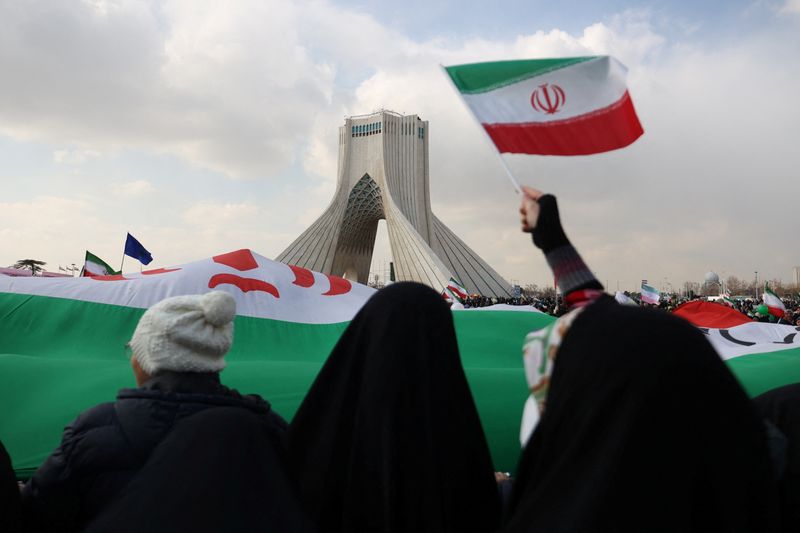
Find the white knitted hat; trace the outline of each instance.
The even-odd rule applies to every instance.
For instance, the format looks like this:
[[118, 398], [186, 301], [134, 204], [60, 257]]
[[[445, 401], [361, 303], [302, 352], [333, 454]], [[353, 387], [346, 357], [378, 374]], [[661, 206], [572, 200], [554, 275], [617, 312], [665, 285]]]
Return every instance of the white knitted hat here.
[[133, 355], [146, 373], [153, 375], [160, 371], [167, 370], [181, 372], [220, 372], [225, 366], [224, 356], [231, 346], [233, 334], [233, 320], [236, 310], [235, 299], [223, 291], [213, 291], [202, 295], [190, 295], [167, 298], [148, 309], [141, 318], [129, 344]]

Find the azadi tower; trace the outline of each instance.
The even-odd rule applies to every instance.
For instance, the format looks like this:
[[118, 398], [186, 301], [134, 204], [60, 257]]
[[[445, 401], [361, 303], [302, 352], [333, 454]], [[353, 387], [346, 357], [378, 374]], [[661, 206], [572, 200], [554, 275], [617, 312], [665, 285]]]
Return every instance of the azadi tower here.
[[277, 257], [278, 261], [345, 278], [367, 284], [379, 219], [386, 219], [391, 250], [397, 279], [418, 281], [441, 291], [453, 276], [471, 293], [479, 293], [486, 296], [512, 296], [513, 292], [510, 285], [432, 213], [429, 190], [429, 126], [416, 115], [405, 116], [385, 110], [372, 114], [347, 118], [339, 131], [338, 185], [333, 200], [322, 215]]

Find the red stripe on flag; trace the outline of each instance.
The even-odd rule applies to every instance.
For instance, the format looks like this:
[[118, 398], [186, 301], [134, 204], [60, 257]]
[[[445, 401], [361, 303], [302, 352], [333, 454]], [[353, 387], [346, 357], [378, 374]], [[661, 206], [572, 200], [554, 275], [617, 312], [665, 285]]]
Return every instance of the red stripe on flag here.
[[629, 145], [644, 133], [635, 111], [631, 98], [627, 91], [619, 101], [607, 107], [588, 114], [560, 121], [510, 124], [483, 124], [486, 130], [501, 153], [515, 153], [545, 155], [585, 155], [615, 150]]
[[718, 329], [722, 329], [729, 328], [748, 323], [752, 321], [749, 317], [729, 307], [714, 303], [699, 301], [690, 301], [679, 306], [673, 313], [678, 316], [687, 320], [695, 326]]

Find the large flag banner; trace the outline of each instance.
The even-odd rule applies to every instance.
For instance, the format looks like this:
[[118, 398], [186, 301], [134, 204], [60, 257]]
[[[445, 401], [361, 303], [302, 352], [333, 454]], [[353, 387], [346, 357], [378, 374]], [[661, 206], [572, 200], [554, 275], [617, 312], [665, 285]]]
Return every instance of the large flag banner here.
[[444, 68], [470, 109], [501, 153], [510, 153], [571, 156], [593, 154], [622, 148], [634, 142], [643, 132], [626, 85], [627, 70], [620, 62], [608, 56], [504, 61], [449, 66]]
[[111, 266], [97, 256], [86, 250], [85, 263], [81, 275], [84, 276], [102, 276], [116, 274], [116, 273]]
[[656, 289], [642, 282], [641, 289], [641, 300], [646, 303], [657, 305], [660, 301], [660, 292]]
[[765, 284], [765, 288], [763, 296], [763, 300], [769, 311], [769, 314], [777, 318], [781, 318], [785, 316], [786, 309], [780, 298]]
[[703, 332], [719, 354], [737, 376], [750, 394], [755, 395], [780, 385], [800, 382], [800, 332], [796, 326], [756, 322], [740, 312], [721, 304], [701, 301], [690, 301], [675, 309], [674, 314], [688, 320]]
[[[246, 249], [186, 264], [141, 272], [79, 278], [17, 278], [0, 276], [0, 406], [0, 438], [8, 448], [18, 474], [29, 475], [58, 444], [63, 428], [85, 409], [102, 402], [113, 401], [119, 388], [135, 386], [125, 346], [145, 309], [166, 297], [222, 290], [234, 296], [237, 304], [233, 346], [226, 358], [228, 365], [222, 374], [222, 382], [243, 392], [261, 394], [284, 418], [291, 419], [326, 357], [351, 319], [375, 290], [360, 284], [267, 259]], [[520, 351], [525, 334], [548, 324], [553, 318], [526, 308], [505, 310], [457, 311], [453, 312], [462, 359], [498, 470], [513, 470], [519, 457], [518, 430], [527, 390]]]
[[124, 254], [140, 261], [144, 266], [152, 262], [152, 256], [137, 239], [129, 233], [127, 235]]
[[[348, 323], [375, 290], [346, 280], [273, 261], [248, 250], [240, 250], [186, 264], [140, 272], [81, 278], [0, 277], [0, 405], [0, 437], [9, 451], [18, 475], [27, 476], [57, 447], [63, 428], [82, 411], [101, 402], [113, 401], [118, 389], [135, 386], [125, 347], [145, 309], [166, 297], [222, 290], [237, 299], [234, 340], [221, 380], [244, 393], [258, 393], [271, 402], [277, 413], [291, 419], [318, 371]], [[554, 318], [527, 307], [493, 306], [489, 308], [453, 311], [461, 357], [498, 471], [514, 470], [519, 457], [519, 424], [528, 392], [520, 349], [527, 333], [550, 324]], [[753, 323], [731, 309], [715, 304], [704, 304], [714, 306], [710, 318], [698, 315], [692, 321], [704, 330], [751, 396], [800, 379], [800, 334], [791, 326]], [[735, 320], [725, 322], [713, 317], [720, 310], [736, 313]]]

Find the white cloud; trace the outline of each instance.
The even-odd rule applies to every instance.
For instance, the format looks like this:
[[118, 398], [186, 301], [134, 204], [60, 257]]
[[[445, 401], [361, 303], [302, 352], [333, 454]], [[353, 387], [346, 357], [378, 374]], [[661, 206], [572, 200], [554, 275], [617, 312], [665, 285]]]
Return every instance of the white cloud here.
[[120, 184], [114, 187], [116, 193], [126, 196], [140, 196], [155, 191], [155, 187], [147, 180], [137, 180]]
[[784, 13], [795, 14], [800, 14], [800, 0], [786, 0], [786, 1], [781, 8], [780, 12]]
[[[734, 45], [687, 44], [667, 38], [648, 11], [627, 11], [573, 33], [554, 28], [490, 40], [484, 38], [413, 40], [361, 13], [325, 2], [173, 0], [162, 3], [94, 0], [68, 6], [40, 0], [25, 10], [0, 2], [0, 70], [10, 74], [0, 86], [0, 134], [59, 147], [52, 155], [56, 163], [78, 165], [113, 150], [175, 155], [194, 165], [233, 177], [281, 177], [280, 188], [239, 198], [228, 196], [193, 203], [166, 196], [170, 183], [157, 181], [160, 196], [148, 196], [137, 230], [164, 262], [177, 263], [244, 246], [274, 256], [324, 210], [334, 190], [338, 155], [337, 132], [344, 116], [386, 108], [419, 115], [430, 122], [431, 190], [435, 212], [506, 277], [549, 285], [548, 269], [517, 229], [515, 197], [494, 154], [438, 66], [485, 60], [611, 53], [630, 67], [629, 84], [646, 133], [635, 145], [617, 152], [582, 158], [509, 157], [509, 163], [521, 181], [558, 193], [567, 230], [603, 281], [667, 278], [675, 285], [715, 267], [742, 276], [756, 268], [772, 277], [788, 277], [788, 269], [800, 261], [787, 243], [794, 243], [797, 153], [794, 143], [800, 108], [791, 105], [800, 89], [797, 39], [778, 32], [743, 34]], [[117, 242], [122, 226], [107, 223], [111, 212], [137, 196], [153, 191], [150, 175], [109, 189], [112, 198], [83, 196], [58, 201], [41, 197], [25, 202], [0, 204], [0, 250], [67, 254], [66, 250]], [[785, 2], [783, 12], [798, 12], [798, 0]], [[26, 225], [25, 212], [36, 214], [38, 220]], [[157, 224], [149, 211], [161, 212]]]
[[64, 164], [79, 165], [89, 160], [100, 158], [102, 154], [96, 150], [86, 149], [61, 149], [53, 152], [53, 161], [59, 164]]

